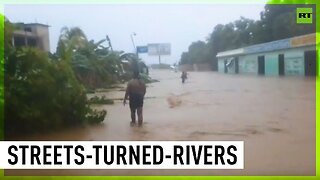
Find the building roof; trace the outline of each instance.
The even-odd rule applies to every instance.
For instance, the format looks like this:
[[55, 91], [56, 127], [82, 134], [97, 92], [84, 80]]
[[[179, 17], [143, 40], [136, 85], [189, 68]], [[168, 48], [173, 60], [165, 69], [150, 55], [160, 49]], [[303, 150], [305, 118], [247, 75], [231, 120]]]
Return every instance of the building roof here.
[[244, 48], [240, 48], [238, 49], [230, 50], [222, 52], [219, 52], [217, 55], [217, 57], [224, 57], [238, 55], [244, 54]]
[[313, 34], [308, 34], [280, 40], [264, 43], [254, 45], [241, 48], [227, 51], [219, 52], [216, 57], [220, 58], [223, 57], [234, 56], [238, 55], [251, 54], [257, 53], [268, 52], [276, 50], [286, 49], [300, 47], [314, 45], [316, 44], [316, 33], [311, 33]]
[[23, 26], [38, 26], [51, 27], [49, 25], [38, 23], [25, 23], [19, 22], [17, 23], [13, 23], [14, 25]]

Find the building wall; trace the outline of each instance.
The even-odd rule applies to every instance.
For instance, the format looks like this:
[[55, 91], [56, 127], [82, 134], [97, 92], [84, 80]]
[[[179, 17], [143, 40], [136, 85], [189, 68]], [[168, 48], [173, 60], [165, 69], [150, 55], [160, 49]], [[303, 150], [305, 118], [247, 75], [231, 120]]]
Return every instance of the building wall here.
[[182, 71], [211, 71], [212, 69], [210, 64], [208, 63], [202, 63], [200, 64], [187, 64], [179, 65], [179, 70]]
[[39, 38], [38, 39], [39, 47], [44, 50], [49, 52], [50, 50], [50, 48], [49, 43], [50, 45], [49, 38], [49, 31], [48, 27], [44, 26], [35, 26], [34, 29], [36, 33]]
[[[229, 62], [231, 59], [232, 58], [224, 58], [218, 61], [218, 71], [224, 73], [225, 71], [225, 63], [226, 63], [225, 61]], [[235, 74], [235, 63], [233, 62], [230, 66], [226, 67], [227, 69], [227, 73], [230, 74]]]
[[[315, 50], [315, 46], [307, 46], [303, 47], [300, 47], [270, 52], [253, 54], [250, 54], [239, 56], [239, 74], [258, 74], [258, 56], [265, 56], [265, 75], [271, 76], [275, 76], [279, 75], [279, 62], [278, 58], [279, 54], [284, 54], [284, 65], [285, 75], [304, 75], [305, 73], [304, 52], [306, 51]], [[218, 59], [218, 71], [224, 74], [224, 60], [229, 58], [223, 57]], [[228, 73], [234, 73], [234, 68], [228, 69]]]
[[[31, 24], [33, 25], [27, 24], [22, 24], [20, 28], [15, 30], [13, 33], [13, 45], [16, 46], [34, 46], [48, 52], [50, 51], [49, 38], [49, 31], [48, 26], [39, 24]], [[28, 31], [25, 29], [29, 29]], [[15, 43], [18, 42], [20, 43]]]
[[183, 65], [179, 65], [179, 70], [182, 71], [193, 71], [193, 65], [189, 64], [181, 64]]
[[271, 75], [269, 76], [275, 75], [279, 75], [279, 69], [278, 56], [280, 56], [276, 53], [268, 53], [270, 54], [266, 54], [265, 59], [265, 75]]
[[[266, 68], [269, 60], [273, 61], [273, 65], [269, 67], [268, 71], [275, 72], [270, 74], [274, 75], [278, 75], [279, 70], [278, 57], [279, 54], [284, 54], [284, 65], [285, 75], [304, 75], [305, 73], [304, 60], [304, 52], [306, 51], [315, 50], [315, 46], [307, 46], [305, 47], [293, 48], [289, 49], [272, 52], [266, 53], [266, 57], [269, 56], [270, 58], [265, 59]], [[266, 75], [270, 75], [268, 74], [267, 73], [267, 68], [266, 70]]]
[[[235, 74], [235, 63], [233, 62], [228, 68], [227, 66], [228, 72], [228, 73], [233, 74]], [[229, 59], [229, 61], [230, 61], [230, 60]]]
[[258, 70], [258, 66], [257, 57], [256, 55], [243, 55], [245, 56], [240, 56], [239, 59], [239, 73], [248, 74], [257, 74]]
[[304, 52], [300, 51], [291, 51], [287, 52], [286, 52], [284, 56], [285, 71], [285, 75], [303, 75], [305, 74], [304, 67], [305, 69], [304, 62]]
[[221, 58], [219, 59], [218, 60], [218, 72], [223, 73], [224, 73], [224, 60], [227, 58]]
[[193, 70], [196, 71], [211, 71], [212, 69], [211, 65], [208, 63], [201, 63], [197, 64], [193, 64]]

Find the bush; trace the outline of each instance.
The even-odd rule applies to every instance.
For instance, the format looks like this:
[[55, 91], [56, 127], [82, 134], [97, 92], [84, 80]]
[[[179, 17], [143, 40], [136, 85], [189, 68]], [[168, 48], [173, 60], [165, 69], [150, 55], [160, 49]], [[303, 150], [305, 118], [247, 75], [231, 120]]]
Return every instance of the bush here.
[[91, 111], [87, 114], [86, 118], [90, 124], [102, 123], [100, 122], [104, 121], [104, 117], [107, 115], [107, 111], [105, 110], [100, 111], [94, 110], [89, 110]]
[[45, 132], [55, 130], [63, 127], [90, 122], [101, 122], [104, 118], [106, 113], [101, 113], [91, 110], [87, 102], [86, 91], [84, 87], [77, 81], [70, 66], [67, 62], [62, 60], [58, 61], [54, 61], [48, 57], [46, 53], [34, 48], [24, 48], [16, 50], [10, 54], [6, 54], [5, 71], [5, 132], [7, 136], [13, 133], [28, 133], [40, 131]]
[[145, 74], [140, 74], [140, 76], [141, 80], [145, 83], [149, 83], [158, 82], [160, 81], [153, 79], [147, 75]]
[[100, 97], [100, 98], [96, 96], [95, 96], [91, 98], [90, 98], [88, 102], [88, 103], [93, 104], [114, 104], [114, 101], [110, 99], [106, 99], [106, 97], [104, 96]]
[[[158, 82], [160, 81], [153, 79], [149, 76], [147, 74], [141, 73], [139, 75], [141, 80], [145, 83], [149, 83]], [[132, 73], [130, 72], [126, 72], [128, 73], [124, 73], [121, 77], [123, 82], [124, 82], [128, 81], [132, 79]]]

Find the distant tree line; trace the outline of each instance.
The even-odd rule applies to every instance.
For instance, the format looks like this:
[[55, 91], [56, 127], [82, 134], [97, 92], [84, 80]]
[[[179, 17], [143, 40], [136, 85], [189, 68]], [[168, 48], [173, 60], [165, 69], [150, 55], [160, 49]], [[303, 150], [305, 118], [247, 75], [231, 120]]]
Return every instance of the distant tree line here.
[[[206, 42], [202, 41], [198, 41], [194, 42], [189, 46], [188, 51], [181, 54], [180, 64], [210, 63], [213, 70], [217, 70], [217, 61], [216, 56], [218, 52], [234, 49], [255, 44], [263, 43], [310, 33], [315, 33], [316, 27], [316, 23], [300, 25], [296, 23], [296, 7], [316, 7], [313, 5], [306, 5], [310, 3], [315, 3], [315, 0], [305, 0], [303, 5], [301, 0], [296, 2], [285, 0], [274, 0], [269, 3], [271, 4], [266, 4], [263, 11], [260, 14], [260, 20], [257, 21], [243, 17], [233, 22], [226, 24], [219, 24], [214, 27], [213, 31], [206, 40]], [[288, 1], [288, 4], [277, 4], [278, 2], [284, 3]], [[315, 13], [313, 13], [313, 19], [315, 19]], [[290, 3], [298, 3], [296, 4], [289, 4]]]

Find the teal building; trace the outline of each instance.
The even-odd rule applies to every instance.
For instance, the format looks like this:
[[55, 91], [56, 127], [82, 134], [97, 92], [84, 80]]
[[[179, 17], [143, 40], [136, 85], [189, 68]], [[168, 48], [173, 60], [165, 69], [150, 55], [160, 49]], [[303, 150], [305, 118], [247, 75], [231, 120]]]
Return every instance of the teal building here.
[[315, 76], [316, 74], [317, 55], [316, 46], [316, 33], [301, 36], [269, 42], [241, 48], [217, 53], [218, 65], [218, 71], [222, 73], [237, 74], [252, 74], [274, 76], [286, 76], [290, 75], [309, 76]]

